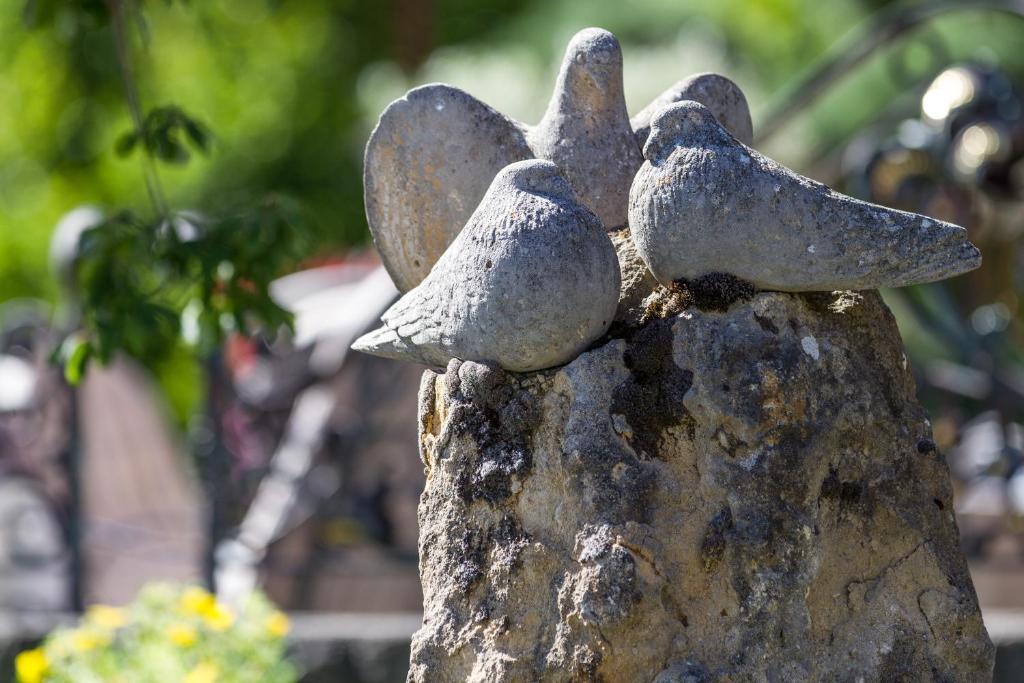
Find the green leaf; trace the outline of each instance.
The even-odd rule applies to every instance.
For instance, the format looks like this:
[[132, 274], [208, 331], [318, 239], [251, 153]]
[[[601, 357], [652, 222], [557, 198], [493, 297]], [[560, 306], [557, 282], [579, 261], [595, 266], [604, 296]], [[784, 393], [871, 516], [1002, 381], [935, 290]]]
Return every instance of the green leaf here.
[[68, 351], [66, 360], [64, 366], [64, 376], [66, 381], [72, 386], [77, 386], [81, 381], [84, 376], [93, 352], [92, 343], [80, 338], [69, 338], [71, 347]]
[[166, 136], [155, 141], [153, 151], [155, 156], [162, 161], [177, 164], [184, 164], [189, 160], [190, 155], [186, 148], [177, 140], [169, 136]]
[[119, 136], [115, 144], [115, 152], [120, 157], [127, 157], [134, 149], [138, 142], [139, 138], [137, 131], [130, 131]]
[[[202, 229], [190, 240], [181, 240], [163, 217], [146, 222], [127, 212], [116, 213], [100, 225], [84, 233], [80, 239], [76, 277], [82, 305], [82, 329], [92, 343], [87, 357], [105, 362], [118, 353], [126, 353], [152, 369], [181, 345], [183, 312], [193, 302], [188, 326], [196, 354], [213, 351], [230, 331], [271, 336], [292, 326], [292, 314], [275, 303], [269, 294], [270, 282], [292, 268], [308, 247], [308, 221], [300, 205], [283, 197], [275, 197], [222, 216], [203, 216]], [[147, 133], [162, 146], [159, 151], [169, 160], [188, 153], [182, 138], [191, 138], [185, 127], [175, 129], [186, 134], [179, 138], [167, 132], [185, 123], [175, 110], [164, 110]], [[69, 377], [81, 373], [71, 366]], [[137, 145], [148, 138], [139, 135]]]
[[148, 152], [155, 158], [168, 163], [179, 164], [186, 163], [190, 158], [188, 145], [205, 154], [209, 151], [211, 136], [206, 126], [186, 113], [180, 107], [170, 105], [152, 109], [144, 119], [140, 136]]
[[210, 138], [208, 130], [200, 123], [190, 118], [186, 117], [183, 121], [184, 130], [188, 137], [199, 150], [205, 153], [209, 151]]

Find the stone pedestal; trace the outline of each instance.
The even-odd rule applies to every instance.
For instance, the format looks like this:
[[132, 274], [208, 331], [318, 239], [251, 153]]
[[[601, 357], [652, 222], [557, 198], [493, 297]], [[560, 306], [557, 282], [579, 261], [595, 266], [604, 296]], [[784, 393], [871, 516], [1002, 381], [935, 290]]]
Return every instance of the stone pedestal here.
[[445, 681], [984, 681], [990, 676], [993, 654], [958, 540], [947, 467], [933, 443], [894, 321], [876, 292], [800, 295], [765, 293], [734, 302], [728, 286], [656, 294], [637, 307], [645, 320], [619, 324], [610, 337], [563, 368], [526, 375], [503, 373], [480, 364], [452, 362], [444, 374], [425, 373], [420, 393], [420, 446], [428, 477], [419, 512], [424, 625], [413, 638], [410, 681]]

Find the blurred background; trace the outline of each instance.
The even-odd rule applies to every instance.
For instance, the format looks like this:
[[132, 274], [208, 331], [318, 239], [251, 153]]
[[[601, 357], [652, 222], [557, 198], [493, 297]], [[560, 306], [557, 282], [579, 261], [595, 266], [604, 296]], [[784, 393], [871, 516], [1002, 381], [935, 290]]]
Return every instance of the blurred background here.
[[415, 513], [423, 475], [416, 450], [415, 401], [421, 367], [347, 355], [347, 344], [389, 304], [395, 293], [372, 250], [362, 206], [362, 148], [381, 110], [411, 87], [436, 80], [457, 85], [516, 119], [535, 123], [543, 113], [566, 42], [580, 28], [597, 25], [616, 33], [624, 48], [626, 101], [634, 114], [673, 82], [697, 71], [718, 71], [738, 82], [752, 107], [756, 148], [805, 174], [855, 196], [965, 224], [984, 254], [983, 268], [954, 281], [884, 293], [899, 323], [939, 447], [952, 465], [962, 540], [993, 637], [1001, 640], [999, 675], [1021, 681], [1024, 639], [1024, 178], [1024, 4], [1019, 2], [897, 3], [876, 0], [393, 0], [387, 2], [242, 0], [11, 0], [0, 7], [0, 669], [9, 679], [13, 654], [89, 603], [127, 603], [143, 584], [156, 580], [201, 582], [228, 596], [258, 586], [295, 617], [290, 646], [307, 680], [404, 681], [408, 638], [419, 622]]

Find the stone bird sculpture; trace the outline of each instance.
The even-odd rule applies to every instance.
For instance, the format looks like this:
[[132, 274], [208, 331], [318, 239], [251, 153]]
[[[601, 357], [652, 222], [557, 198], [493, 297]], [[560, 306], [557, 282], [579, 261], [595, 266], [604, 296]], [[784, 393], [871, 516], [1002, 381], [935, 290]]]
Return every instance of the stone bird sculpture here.
[[714, 73], [700, 73], [679, 81], [660, 95], [630, 120], [640, 147], [644, 146], [649, 135], [651, 118], [665, 107], [674, 103], [686, 100], [696, 101], [708, 108], [721, 124], [738, 140], [748, 146], [752, 144], [753, 136], [752, 122], [749, 107], [744, 95], [738, 86], [728, 78]]
[[507, 166], [494, 179], [482, 201], [460, 233], [420, 284], [400, 298], [382, 317], [383, 326], [359, 338], [351, 348], [378, 356], [411, 360], [442, 367], [452, 358], [495, 363], [507, 370], [524, 372], [553, 367], [572, 359], [608, 330], [617, 306], [620, 282], [617, 255], [598, 217], [579, 203], [571, 186], [554, 162], [527, 159]]
[[679, 82], [630, 122], [623, 93], [621, 48], [616, 38], [607, 31], [590, 27], [576, 34], [567, 47], [549, 106], [537, 126], [529, 126], [507, 117], [460, 89], [438, 83], [413, 89], [386, 109], [367, 143], [364, 167], [364, 192], [368, 222], [381, 258], [400, 291], [408, 291], [422, 280], [473, 212], [495, 175], [509, 163], [530, 158], [548, 159], [557, 163], [584, 205], [596, 214], [608, 230], [623, 227], [626, 223], [629, 185], [642, 160], [641, 151], [653, 106], [685, 98], [701, 101], [723, 116], [723, 122], [742, 138], [749, 140], [749, 112], [738, 88], [728, 79], [707, 73]]
[[589, 28], [577, 33], [568, 45], [548, 108], [540, 122], [527, 132], [527, 142], [536, 157], [553, 161], [560, 167], [584, 206], [593, 211], [607, 229], [624, 227], [627, 219], [628, 186], [643, 160], [631, 127], [623, 93], [623, 58], [618, 40], [610, 33], [601, 29]]
[[959, 226], [853, 199], [796, 173], [742, 144], [731, 135], [702, 104], [687, 100], [665, 108], [652, 119], [651, 132], [643, 151], [646, 160], [637, 174], [630, 191], [629, 222], [637, 250], [655, 277], [663, 284], [716, 272], [728, 273], [768, 290], [809, 291], [897, 287], [949, 278], [980, 266], [980, 253]]
[[364, 168], [364, 191], [369, 225], [382, 260], [401, 291], [407, 291], [421, 281], [467, 220], [498, 171], [513, 161], [535, 158], [550, 159], [559, 165], [584, 206], [592, 210], [608, 228], [625, 226], [629, 184], [642, 159], [631, 128], [623, 94], [621, 49], [616, 38], [607, 31], [590, 27], [576, 34], [568, 45], [549, 106], [539, 125], [533, 127], [514, 121], [457, 88], [437, 83], [414, 89], [386, 109], [368, 142]]

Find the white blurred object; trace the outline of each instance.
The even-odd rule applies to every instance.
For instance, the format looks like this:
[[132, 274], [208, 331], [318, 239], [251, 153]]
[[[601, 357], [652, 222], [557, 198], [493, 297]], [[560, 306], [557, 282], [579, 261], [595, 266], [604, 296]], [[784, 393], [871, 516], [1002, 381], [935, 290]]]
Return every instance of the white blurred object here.
[[102, 210], [94, 206], [85, 205], [73, 209], [60, 218], [51, 237], [49, 255], [51, 266], [56, 273], [62, 284], [72, 275], [74, 265], [78, 257], [79, 243], [81, 236], [84, 232], [101, 224], [105, 219], [105, 215]]
[[182, 242], [191, 242], [201, 237], [205, 231], [209, 219], [202, 213], [191, 210], [182, 210], [174, 213], [169, 219], [165, 219], [158, 228], [162, 231], [173, 230], [178, 240]]
[[27, 410], [34, 405], [38, 380], [37, 372], [30, 363], [19, 357], [0, 353], [0, 413]]
[[309, 367], [315, 375], [325, 377], [337, 372], [344, 360], [351, 344], [360, 334], [378, 321], [380, 316], [398, 296], [398, 291], [383, 266], [378, 265], [368, 271], [354, 266], [346, 266], [322, 268], [295, 274], [276, 281], [271, 288], [271, 294], [278, 303], [295, 315], [295, 345], [299, 348], [314, 346]]
[[957, 502], [957, 513], [999, 516], [1009, 512], [1024, 513], [1024, 468], [1015, 472], [1005, 470], [1013, 465], [1005, 462], [1007, 451], [1024, 451], [1024, 426], [1017, 423], [1003, 424], [998, 411], [988, 411], [979, 415], [964, 425], [959, 444], [949, 451], [949, 463], [958, 476], [967, 483]]
[[263, 558], [270, 543], [282, 533], [299, 506], [298, 493], [302, 482], [309, 471], [315, 454], [321, 446], [335, 402], [334, 394], [328, 386], [314, 385], [301, 393], [295, 402], [283, 440], [272, 458], [268, 474], [261, 481], [255, 497], [247, 512], [236, 537], [220, 542], [216, 552], [216, 570], [215, 581], [219, 598], [236, 607], [241, 607], [256, 585], [259, 563]]
[[1016, 473], [1010, 480], [1007, 485], [1007, 495], [1010, 504], [1016, 513], [1020, 514], [1024, 514], [1024, 469]]
[[986, 476], [981, 476], [972, 480], [960, 497], [956, 507], [957, 513], [967, 515], [990, 516], [1001, 516], [1006, 512], [1008, 501], [1006, 482], [1002, 477]]

